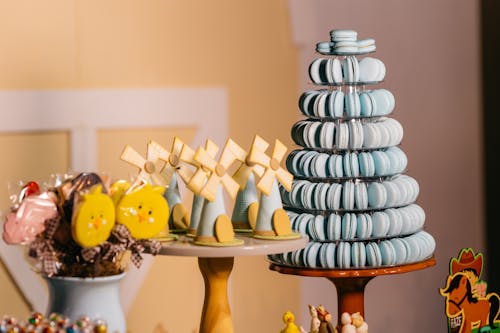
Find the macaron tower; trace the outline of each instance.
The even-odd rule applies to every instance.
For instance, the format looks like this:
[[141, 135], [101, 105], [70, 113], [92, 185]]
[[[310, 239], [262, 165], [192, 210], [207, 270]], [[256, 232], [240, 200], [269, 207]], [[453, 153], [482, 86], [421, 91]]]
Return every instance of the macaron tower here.
[[289, 154], [286, 161], [287, 170], [294, 175], [291, 191], [281, 191], [284, 207], [291, 220], [293, 230], [309, 236], [310, 242], [304, 249], [272, 256], [271, 259], [281, 264], [299, 267], [334, 269], [357, 269], [409, 264], [424, 260], [432, 256], [435, 248], [434, 238], [424, 230], [425, 212], [416, 202], [419, 192], [419, 185], [415, 179], [405, 174], [407, 167], [407, 156], [399, 146], [403, 138], [403, 128], [399, 122], [391, 117], [395, 104], [394, 94], [377, 86], [385, 78], [386, 70], [384, 62], [368, 55], [376, 50], [374, 39], [358, 39], [356, 32], [351, 30], [332, 30], [329, 41], [317, 43], [316, 49], [318, 56], [309, 65], [309, 76], [315, 87], [299, 96], [298, 107], [305, 118], [294, 124], [291, 130], [292, 139], [300, 147]]

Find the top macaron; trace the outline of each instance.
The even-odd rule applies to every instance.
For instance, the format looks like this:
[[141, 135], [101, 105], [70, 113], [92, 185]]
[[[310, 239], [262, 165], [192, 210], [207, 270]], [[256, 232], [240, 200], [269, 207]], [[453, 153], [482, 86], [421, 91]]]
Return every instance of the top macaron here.
[[331, 30], [330, 33], [331, 41], [335, 43], [335, 42], [348, 41], [356, 41], [357, 39], [357, 32], [353, 30]]
[[375, 40], [371, 38], [359, 40], [357, 38], [357, 32], [353, 30], [337, 29], [330, 31], [330, 41], [319, 42], [316, 46], [316, 52], [327, 55], [347, 55], [364, 54], [376, 51]]

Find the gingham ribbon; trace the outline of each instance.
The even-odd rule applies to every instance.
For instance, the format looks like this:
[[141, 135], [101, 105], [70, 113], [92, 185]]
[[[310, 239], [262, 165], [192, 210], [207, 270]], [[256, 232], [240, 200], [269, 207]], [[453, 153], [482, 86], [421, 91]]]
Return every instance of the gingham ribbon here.
[[115, 224], [115, 225], [112, 231], [112, 234], [120, 244], [124, 245], [126, 249], [131, 250], [131, 260], [134, 265], [138, 268], [141, 266], [143, 259], [140, 253], [144, 252], [145, 248], [140, 242], [136, 242], [130, 233], [127, 227], [121, 224]]
[[87, 248], [83, 248], [81, 251], [81, 255], [84, 261], [89, 262], [91, 262], [95, 260], [97, 256], [101, 253], [101, 247], [99, 246], [94, 246], [96, 247]]
[[109, 242], [105, 242], [98, 246], [93, 247], [89, 248], [82, 248], [81, 253], [82, 259], [87, 262], [92, 262], [98, 259], [101, 254], [102, 260], [106, 261], [110, 260], [111, 261], [119, 254], [126, 250], [125, 244], [114, 244]]
[[144, 248], [140, 243], [136, 242], [135, 242], [130, 246], [129, 250], [131, 251], [131, 260], [134, 265], [138, 268], [141, 266], [143, 259], [141, 255], [142, 252], [144, 252]]
[[114, 238], [121, 244], [124, 244], [127, 249], [131, 246], [131, 244], [135, 242], [134, 238], [131, 236], [130, 232], [127, 227], [122, 224], [117, 223], [113, 228], [111, 233]]
[[61, 217], [59, 215], [54, 218], [46, 220], [45, 221], [45, 237], [48, 239], [52, 239], [61, 221]]
[[57, 259], [56, 254], [49, 239], [37, 239], [30, 244], [29, 252], [29, 256], [40, 260], [42, 264], [42, 272], [48, 276], [55, 275], [58, 271]]
[[154, 240], [150, 240], [144, 239], [146, 240], [141, 240], [137, 241], [140, 242], [145, 249], [145, 253], [146, 252], [153, 255], [157, 255], [160, 251], [162, 247], [161, 243], [158, 241]]
[[107, 242], [103, 245], [104, 252], [102, 259], [106, 261], [109, 260], [114, 260], [115, 257], [126, 250], [126, 247], [122, 244], [114, 244]]

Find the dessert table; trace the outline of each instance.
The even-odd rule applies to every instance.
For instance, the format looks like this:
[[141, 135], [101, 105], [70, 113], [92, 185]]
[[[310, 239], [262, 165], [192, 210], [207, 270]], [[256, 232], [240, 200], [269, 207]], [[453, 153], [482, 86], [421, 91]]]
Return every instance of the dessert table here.
[[232, 270], [234, 262], [234, 257], [239, 256], [265, 255], [292, 251], [305, 247], [308, 242], [308, 237], [302, 237], [297, 239], [283, 240], [261, 240], [239, 234], [237, 233], [236, 238], [243, 240], [245, 244], [237, 246], [225, 246], [221, 247], [203, 246], [196, 245], [192, 243], [192, 238], [184, 236], [180, 236], [178, 240], [171, 242], [163, 243], [159, 255], [184, 256], [191, 256], [198, 257], [198, 265], [204, 280], [205, 290], [204, 304], [200, 324], [200, 333], [230, 333], [234, 332], [233, 324], [228, 299], [227, 288], [228, 280]]

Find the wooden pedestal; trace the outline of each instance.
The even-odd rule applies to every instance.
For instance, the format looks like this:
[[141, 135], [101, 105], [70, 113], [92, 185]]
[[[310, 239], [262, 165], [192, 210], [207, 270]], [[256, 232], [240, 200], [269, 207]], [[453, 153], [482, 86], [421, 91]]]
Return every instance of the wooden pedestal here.
[[351, 314], [359, 311], [364, 317], [364, 291], [366, 286], [370, 280], [377, 276], [404, 273], [427, 268], [436, 265], [434, 257], [424, 261], [405, 265], [367, 269], [348, 269], [344, 270], [336, 269], [323, 269], [301, 268], [292, 267], [275, 263], [270, 263], [270, 269], [285, 274], [313, 277], [324, 277], [329, 279], [335, 286], [337, 290], [338, 312], [338, 322], [340, 322], [340, 317], [342, 313], [347, 312]]

